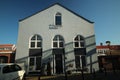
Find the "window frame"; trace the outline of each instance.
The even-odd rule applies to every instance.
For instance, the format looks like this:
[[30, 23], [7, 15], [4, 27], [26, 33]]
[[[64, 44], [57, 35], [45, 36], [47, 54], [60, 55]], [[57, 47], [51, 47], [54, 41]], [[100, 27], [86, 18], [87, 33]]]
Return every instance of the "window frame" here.
[[[57, 12], [55, 16], [55, 25], [58, 26], [62, 26], [62, 14], [59, 12]], [[59, 20], [61, 21], [58, 21]]]
[[[57, 35], [53, 38], [53, 40], [52, 40], [52, 48], [64, 48], [64, 38], [61, 35]], [[54, 46], [54, 43], [57, 43], [55, 44], [56, 46]], [[61, 43], [62, 43], [62, 46], [61, 46]], [[56, 39], [55, 38], [56, 38]], [[54, 40], [55, 39], [55, 40]]]
[[[75, 38], [73, 40], [73, 47], [76, 48], [85, 48], [85, 40], [83, 36], [79, 35], [75, 36]], [[78, 37], [78, 39], [76, 41], [75, 39]], [[77, 45], [79, 46], [76, 46]], [[82, 47], [82, 45], [83, 45], [83, 46]]]
[[[87, 58], [86, 55], [75, 55], [75, 57], [79, 57], [79, 61], [77, 60], [77, 64], [75, 59], [75, 62], [76, 69], [84, 69], [85, 68], [87, 64], [86, 59]], [[83, 58], [84, 56], [84, 60]], [[78, 63], [79, 62], [79, 65]]]
[[[42, 47], [42, 37], [40, 35], [36, 34], [34, 35], [30, 38], [29, 44], [29, 48], [32, 49], [41, 49]], [[33, 42], [34, 46], [32, 48], [32, 44]], [[40, 44], [39, 46], [37, 45]], [[32, 40], [32, 38], [33, 38], [33, 39]], [[35, 39], [34, 40], [34, 38], [35, 38]]]

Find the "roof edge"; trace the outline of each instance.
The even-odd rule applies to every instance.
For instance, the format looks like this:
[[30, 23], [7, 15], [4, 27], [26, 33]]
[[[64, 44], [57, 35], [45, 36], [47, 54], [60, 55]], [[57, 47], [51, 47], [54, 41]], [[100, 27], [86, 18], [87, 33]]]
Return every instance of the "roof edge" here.
[[77, 16], [85, 20], [90, 23], [95, 23], [87, 19], [75, 12], [64, 6], [62, 4], [56, 3], [57, 4], [69, 11], [76, 15]]
[[47, 9], [55, 5], [58, 5], [62, 7], [71, 12], [77, 16], [85, 20], [90, 23], [95, 23], [87, 19], [82, 16], [81, 16], [73, 11], [67, 8], [61, 4], [59, 3], [55, 3], [53, 4], [48, 7], [36, 12], [31, 15], [19, 20], [19, 22], [20, 22], [34, 15]]

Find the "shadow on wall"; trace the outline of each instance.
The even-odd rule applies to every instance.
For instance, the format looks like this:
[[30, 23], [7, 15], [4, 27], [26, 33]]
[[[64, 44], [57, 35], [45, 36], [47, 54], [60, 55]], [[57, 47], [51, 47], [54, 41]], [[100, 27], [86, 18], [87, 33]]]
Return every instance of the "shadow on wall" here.
[[91, 35], [93, 36], [89, 36], [84, 39], [89, 40], [90, 43], [87, 45], [86, 46], [87, 49], [89, 49], [87, 53], [87, 57], [89, 57], [89, 63], [87, 63], [87, 66], [90, 66], [90, 73], [93, 73], [94, 69], [96, 71], [98, 71], [98, 59], [96, 51], [96, 44], [93, 40], [92, 44], [91, 41], [92, 40], [94, 39], [95, 41], [95, 35]]
[[[96, 68], [92, 66], [96, 64], [97, 66], [98, 64], [98, 60], [97, 55], [94, 57], [93, 56], [95, 53], [96, 49], [94, 49], [88, 52], [89, 55], [86, 56], [90, 58], [89, 59], [90, 63], [87, 64], [87, 66], [90, 66], [90, 73], [93, 73], [93, 70]], [[96, 58], [97, 59], [93, 61], [93, 58]]]
[[[89, 47], [90, 49], [91, 50], [87, 51], [86, 56], [90, 58], [86, 58], [90, 60], [87, 60], [90, 62], [88, 63], [87, 61], [87, 66], [90, 66], [90, 70], [91, 74], [92, 72], [95, 67], [92, 66], [96, 64], [98, 65], [98, 60], [96, 50], [96, 46], [95, 48], [96, 45], [94, 41], [92, 42], [94, 43], [88, 43], [90, 44], [86, 45], [86, 51]], [[49, 62], [49, 63], [53, 61], [53, 57], [52, 50], [54, 49], [48, 49], [48, 50], [41, 52], [43, 53], [42, 58], [42, 64], [41, 69], [42, 67], [43, 66]], [[27, 57], [24, 57], [15, 61], [18, 63], [24, 63], [24, 68], [27, 72], [28, 68], [27, 70], [28, 66], [28, 60], [29, 56], [25, 56]], [[65, 46], [70, 46], [70, 48], [72, 47], [73, 49], [67, 49], [67, 51], [65, 48], [65, 56], [66, 56], [72, 53], [73, 55], [74, 52], [73, 43], [74, 42], [68, 42], [70, 43], [66, 43]], [[71, 62], [75, 62], [75, 59], [73, 58], [65, 61], [65, 65], [71, 63]], [[87, 37], [86, 36], [85, 40], [90, 40], [95, 38], [95, 35]], [[94, 48], [91, 48], [92, 47]], [[52, 54], [49, 54], [50, 53]]]

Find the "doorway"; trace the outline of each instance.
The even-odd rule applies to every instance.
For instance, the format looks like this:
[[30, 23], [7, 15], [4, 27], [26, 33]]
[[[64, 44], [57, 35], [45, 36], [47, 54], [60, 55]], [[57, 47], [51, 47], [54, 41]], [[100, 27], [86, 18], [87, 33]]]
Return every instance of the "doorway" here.
[[63, 65], [62, 54], [55, 54], [55, 59], [56, 69], [56, 73], [59, 74], [63, 73]]

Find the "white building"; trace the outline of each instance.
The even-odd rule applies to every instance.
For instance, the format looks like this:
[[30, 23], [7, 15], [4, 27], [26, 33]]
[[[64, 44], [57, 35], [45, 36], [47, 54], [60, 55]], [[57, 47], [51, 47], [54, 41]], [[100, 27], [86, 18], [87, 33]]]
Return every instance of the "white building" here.
[[25, 68], [27, 72], [37, 72], [47, 70], [47, 74], [60, 74], [66, 72], [64, 71], [69, 71], [76, 72], [80, 69], [86, 69], [87, 72], [92, 72], [93, 68], [94, 70], [98, 70], [98, 62], [97, 58], [95, 40], [94, 27], [94, 23], [86, 19], [72, 11], [61, 5], [57, 3], [33, 15], [23, 19], [19, 21], [19, 30], [17, 46], [16, 57], [16, 62], [23, 63], [25, 63]]

